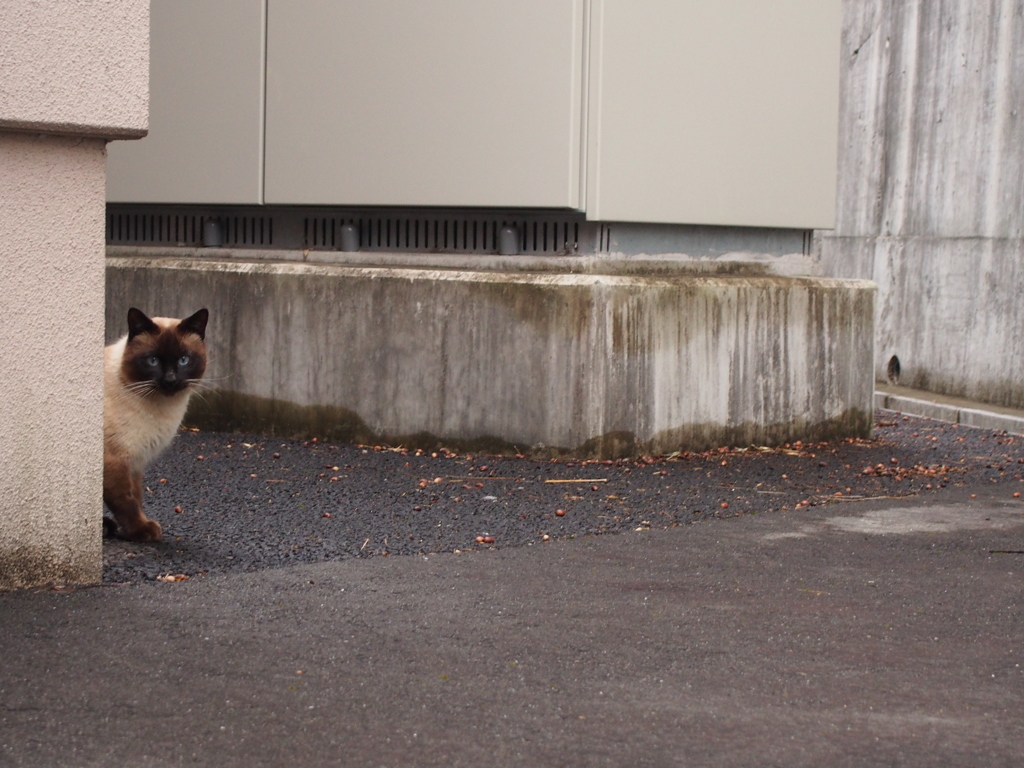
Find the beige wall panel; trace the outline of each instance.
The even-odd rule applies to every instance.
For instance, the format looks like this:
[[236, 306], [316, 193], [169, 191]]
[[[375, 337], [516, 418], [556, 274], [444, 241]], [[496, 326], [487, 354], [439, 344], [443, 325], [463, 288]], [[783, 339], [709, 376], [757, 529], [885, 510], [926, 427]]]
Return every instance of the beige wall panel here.
[[840, 0], [593, 0], [587, 214], [591, 219], [808, 228], [831, 228], [834, 216], [839, 72]]
[[579, 159], [583, 17], [582, 0], [520, 0], [512, 6], [487, 0], [450, 0], [439, 4], [414, 0], [268, 0], [266, 195], [267, 203], [306, 204], [575, 207], [579, 204]]
[[111, 145], [109, 153], [107, 199], [112, 202], [237, 203], [262, 203], [262, 153], [265, 0], [152, 0], [150, 133], [143, 141]]

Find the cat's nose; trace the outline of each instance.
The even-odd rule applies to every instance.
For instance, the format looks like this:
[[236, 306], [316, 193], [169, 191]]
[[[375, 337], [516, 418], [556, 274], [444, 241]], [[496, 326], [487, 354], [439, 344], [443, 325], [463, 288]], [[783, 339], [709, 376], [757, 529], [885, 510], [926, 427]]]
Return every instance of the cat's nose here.
[[174, 383], [177, 381], [177, 377], [175, 371], [167, 371], [164, 375], [163, 380], [167, 383]]

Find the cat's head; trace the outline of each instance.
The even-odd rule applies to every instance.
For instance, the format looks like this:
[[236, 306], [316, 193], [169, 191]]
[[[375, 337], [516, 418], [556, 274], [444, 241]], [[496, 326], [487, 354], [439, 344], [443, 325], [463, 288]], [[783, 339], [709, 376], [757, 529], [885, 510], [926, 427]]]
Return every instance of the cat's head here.
[[206, 369], [207, 357], [204, 339], [209, 313], [205, 308], [182, 320], [167, 318], [150, 318], [137, 308], [130, 308], [127, 316], [129, 332], [121, 364], [122, 376], [129, 387], [145, 394], [156, 392], [171, 396], [188, 389], [201, 379]]

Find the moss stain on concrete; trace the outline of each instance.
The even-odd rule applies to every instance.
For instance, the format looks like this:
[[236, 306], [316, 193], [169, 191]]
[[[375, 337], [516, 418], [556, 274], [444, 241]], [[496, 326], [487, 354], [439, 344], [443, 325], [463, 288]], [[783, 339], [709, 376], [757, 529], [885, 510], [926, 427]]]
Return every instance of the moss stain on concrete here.
[[39, 545], [21, 544], [7, 548], [0, 548], [0, 591], [53, 584], [75, 584], [98, 583], [101, 578], [102, 567], [98, 557], [93, 558], [91, 552], [77, 553]]
[[748, 423], [726, 427], [714, 424], [692, 424], [661, 432], [646, 441], [627, 431], [614, 431], [593, 437], [576, 446], [530, 445], [512, 442], [490, 435], [461, 438], [440, 436], [424, 431], [408, 434], [375, 433], [359, 415], [348, 409], [336, 406], [305, 406], [283, 401], [225, 391], [205, 393], [202, 399], [194, 398], [185, 419], [185, 426], [222, 432], [240, 432], [292, 439], [306, 440], [315, 437], [323, 441], [354, 444], [401, 446], [411, 449], [436, 450], [442, 447], [457, 451], [498, 455], [522, 454], [535, 458], [562, 456], [609, 459], [665, 454], [675, 451], [703, 451], [722, 446], [779, 445], [797, 440], [826, 441], [852, 437], [870, 437], [872, 433], [872, 413], [851, 408], [838, 417], [817, 423], [797, 422], [767, 425]]

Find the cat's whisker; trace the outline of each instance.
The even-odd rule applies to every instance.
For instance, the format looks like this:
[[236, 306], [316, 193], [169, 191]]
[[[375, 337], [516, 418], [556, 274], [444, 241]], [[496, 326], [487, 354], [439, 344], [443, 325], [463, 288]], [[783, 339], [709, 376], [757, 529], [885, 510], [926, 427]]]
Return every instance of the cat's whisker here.
[[207, 398], [200, 392], [194, 389], [192, 393], [194, 397], [201, 401], [205, 404], [209, 404]]
[[125, 390], [136, 394], [140, 394], [145, 397], [152, 393], [155, 389], [156, 386], [154, 382], [150, 381], [143, 381], [130, 384], [124, 386]]

